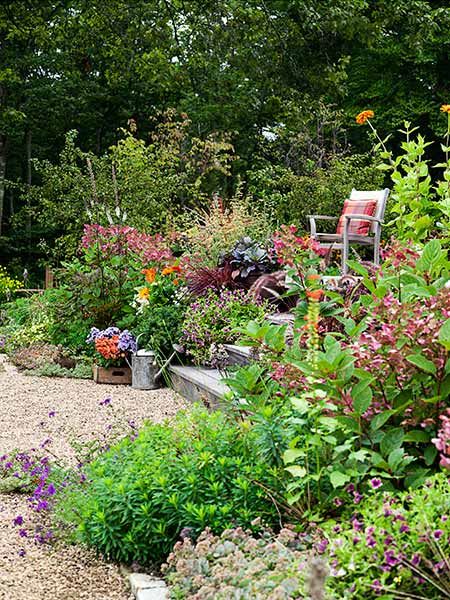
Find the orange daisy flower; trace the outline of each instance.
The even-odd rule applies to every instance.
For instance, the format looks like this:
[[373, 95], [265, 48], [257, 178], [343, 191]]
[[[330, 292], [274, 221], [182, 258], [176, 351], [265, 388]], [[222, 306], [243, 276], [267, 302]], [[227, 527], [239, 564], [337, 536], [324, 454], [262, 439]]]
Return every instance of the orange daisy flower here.
[[445, 104], [441, 105], [440, 109], [442, 112], [450, 114], [450, 104]]
[[356, 116], [356, 123], [361, 125], [366, 123], [367, 120], [373, 118], [374, 116], [374, 111], [370, 110], [366, 110], [361, 112]]
[[156, 277], [157, 271], [155, 268], [149, 268], [147, 269], [143, 269], [142, 272], [145, 276], [145, 278], [148, 283], [152, 283], [154, 282]]
[[146, 299], [146, 301], [149, 297], [149, 289], [146, 287], [144, 287], [139, 290], [138, 295], [139, 299]]

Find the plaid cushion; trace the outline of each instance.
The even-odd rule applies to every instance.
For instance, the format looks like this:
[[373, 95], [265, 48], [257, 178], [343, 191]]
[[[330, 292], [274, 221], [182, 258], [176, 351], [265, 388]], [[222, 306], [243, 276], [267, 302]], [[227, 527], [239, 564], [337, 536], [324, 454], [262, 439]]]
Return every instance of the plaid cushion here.
[[[336, 233], [339, 235], [343, 235], [344, 231], [345, 221], [344, 215], [355, 214], [362, 214], [370, 216], [374, 215], [377, 205], [377, 200], [356, 200], [354, 201], [346, 199], [344, 202], [343, 210], [338, 222]], [[371, 222], [362, 220], [351, 220], [348, 230], [349, 234], [368, 236], [371, 225]]]

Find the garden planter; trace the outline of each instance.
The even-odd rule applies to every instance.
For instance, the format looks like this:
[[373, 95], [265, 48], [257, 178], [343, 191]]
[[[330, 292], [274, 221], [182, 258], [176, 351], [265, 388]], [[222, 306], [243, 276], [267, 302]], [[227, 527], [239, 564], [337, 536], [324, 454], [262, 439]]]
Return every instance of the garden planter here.
[[127, 366], [123, 367], [113, 367], [107, 368], [95, 365], [93, 367], [93, 378], [96, 383], [118, 385], [130, 385], [132, 381], [131, 369]]

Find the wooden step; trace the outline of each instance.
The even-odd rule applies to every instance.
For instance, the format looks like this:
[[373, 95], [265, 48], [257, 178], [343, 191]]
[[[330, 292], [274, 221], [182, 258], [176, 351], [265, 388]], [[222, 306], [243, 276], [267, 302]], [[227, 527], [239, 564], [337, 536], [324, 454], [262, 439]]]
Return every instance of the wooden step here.
[[250, 346], [241, 346], [230, 344], [225, 344], [224, 346], [228, 354], [229, 358], [229, 364], [234, 365], [243, 366], [249, 364], [255, 360], [252, 354], [253, 348]]
[[211, 369], [202, 367], [182, 366], [170, 366], [169, 371], [172, 387], [181, 395], [187, 399], [194, 402], [201, 401], [208, 407], [219, 407], [224, 395], [229, 389], [222, 381], [222, 374], [216, 369]]
[[271, 324], [276, 325], [286, 325], [293, 326], [295, 319], [295, 315], [290, 312], [285, 312], [283, 313], [275, 313], [267, 316], [266, 320]]

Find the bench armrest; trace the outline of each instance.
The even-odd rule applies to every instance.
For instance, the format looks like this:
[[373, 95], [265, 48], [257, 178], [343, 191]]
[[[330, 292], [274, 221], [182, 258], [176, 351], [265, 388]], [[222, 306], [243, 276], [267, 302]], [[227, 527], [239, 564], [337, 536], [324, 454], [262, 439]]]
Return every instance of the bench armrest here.
[[319, 215], [308, 215], [309, 223], [310, 221], [310, 226], [311, 236], [313, 237], [315, 236], [317, 232], [316, 227], [316, 220], [336, 221], [340, 218], [335, 216]]
[[352, 220], [368, 221], [376, 224], [376, 228], [374, 232], [376, 237], [380, 235], [382, 220], [376, 217], [362, 214], [349, 214], [344, 216], [345, 220], [344, 225], [343, 238], [344, 246], [348, 245], [349, 229], [350, 224]]
[[376, 217], [362, 214], [348, 214], [344, 215], [344, 218], [348, 221], [355, 219], [373, 222], [378, 222], [376, 223], [382, 224], [382, 220]]

